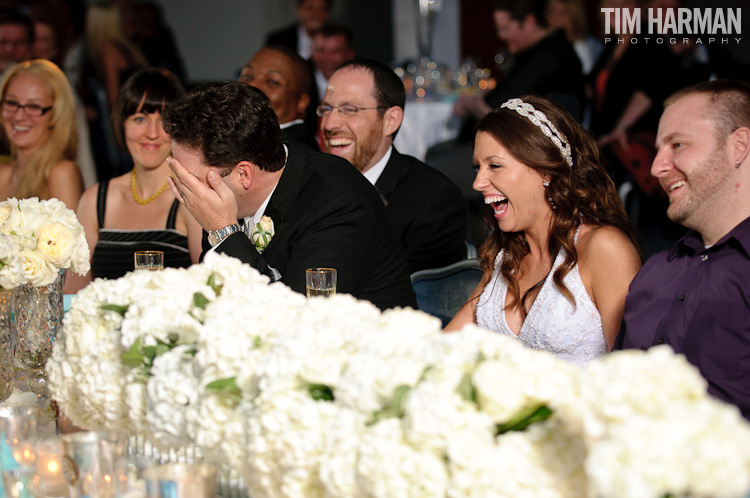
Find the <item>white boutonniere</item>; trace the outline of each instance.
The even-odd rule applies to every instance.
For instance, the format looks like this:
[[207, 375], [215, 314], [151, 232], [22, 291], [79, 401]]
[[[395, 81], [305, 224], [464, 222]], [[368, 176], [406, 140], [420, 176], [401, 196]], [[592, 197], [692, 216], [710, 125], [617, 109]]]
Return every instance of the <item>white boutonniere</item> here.
[[253, 228], [250, 235], [251, 242], [255, 245], [256, 249], [259, 253], [262, 253], [270, 242], [275, 233], [273, 220], [267, 216], [262, 216], [261, 220]]

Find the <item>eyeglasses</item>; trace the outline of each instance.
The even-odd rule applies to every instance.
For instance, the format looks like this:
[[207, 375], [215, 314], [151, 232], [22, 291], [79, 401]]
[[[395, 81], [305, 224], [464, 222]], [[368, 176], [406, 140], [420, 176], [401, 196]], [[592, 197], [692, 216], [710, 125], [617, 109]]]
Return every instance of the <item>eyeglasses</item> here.
[[37, 104], [30, 104], [22, 105], [15, 101], [4, 99], [1, 103], [3, 113], [14, 114], [20, 109], [23, 109], [28, 116], [33, 117], [40, 117], [50, 111], [54, 106], [43, 107]]
[[355, 105], [349, 104], [345, 104], [340, 106], [319, 105], [316, 110], [316, 114], [320, 117], [327, 116], [331, 113], [333, 109], [337, 109], [340, 115], [342, 114], [346, 116], [352, 116], [356, 115], [359, 111], [363, 110], [378, 109], [386, 109], [388, 108], [383, 106], [369, 107], [359, 107]]

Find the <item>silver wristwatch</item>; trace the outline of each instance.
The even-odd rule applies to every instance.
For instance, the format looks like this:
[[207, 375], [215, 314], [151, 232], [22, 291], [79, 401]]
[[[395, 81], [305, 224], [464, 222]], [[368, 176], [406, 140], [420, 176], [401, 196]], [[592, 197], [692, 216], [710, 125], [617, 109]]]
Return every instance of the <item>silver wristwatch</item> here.
[[239, 224], [232, 224], [217, 230], [208, 232], [208, 240], [209, 244], [213, 247], [217, 245], [226, 238], [230, 235], [243, 229]]

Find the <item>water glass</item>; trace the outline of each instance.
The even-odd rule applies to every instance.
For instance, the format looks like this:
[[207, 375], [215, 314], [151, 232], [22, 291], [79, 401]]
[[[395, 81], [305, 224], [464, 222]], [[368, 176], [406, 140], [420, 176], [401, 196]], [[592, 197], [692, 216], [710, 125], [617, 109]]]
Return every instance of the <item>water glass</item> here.
[[63, 474], [63, 458], [64, 454], [61, 440], [59, 436], [54, 436], [39, 441], [36, 446], [36, 458], [35, 473], [32, 478], [32, 482], [29, 486], [33, 495], [38, 498], [45, 497], [60, 497], [68, 495], [68, 488], [67, 483]]
[[115, 496], [115, 471], [114, 464], [116, 456], [113, 446], [112, 436], [105, 432], [80, 432], [61, 435], [63, 450], [62, 471], [67, 482], [71, 498], [95, 497], [106, 498]]
[[330, 268], [310, 268], [306, 270], [306, 288], [308, 297], [321, 296], [327, 297], [336, 293], [337, 277], [337, 273], [336, 269]]
[[37, 406], [5, 406], [0, 408], [0, 469], [5, 490], [7, 496], [22, 498], [31, 498], [29, 487], [31, 478], [34, 474], [36, 461], [36, 445], [38, 437], [38, 422], [39, 410]]
[[164, 267], [164, 255], [163, 251], [136, 251], [134, 254], [134, 265], [136, 270], [143, 269], [153, 271], [162, 270]]
[[146, 472], [148, 478], [149, 498], [215, 498], [217, 494], [217, 469], [214, 465], [206, 464], [196, 464], [174, 463], [154, 467]]

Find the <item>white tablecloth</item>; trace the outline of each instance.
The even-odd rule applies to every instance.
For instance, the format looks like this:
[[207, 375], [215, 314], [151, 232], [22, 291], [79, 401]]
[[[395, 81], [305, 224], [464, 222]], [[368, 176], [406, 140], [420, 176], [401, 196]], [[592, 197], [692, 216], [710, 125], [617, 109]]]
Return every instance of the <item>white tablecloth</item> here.
[[461, 120], [452, 115], [453, 102], [442, 102], [410, 101], [406, 103], [404, 117], [401, 127], [393, 144], [399, 152], [424, 160], [427, 150], [435, 144], [455, 138], [460, 130]]

